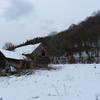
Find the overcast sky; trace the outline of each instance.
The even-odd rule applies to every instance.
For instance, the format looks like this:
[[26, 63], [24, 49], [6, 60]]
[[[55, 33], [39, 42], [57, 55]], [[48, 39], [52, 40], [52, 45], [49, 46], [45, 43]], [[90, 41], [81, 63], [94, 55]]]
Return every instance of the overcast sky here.
[[83, 20], [94, 12], [100, 10], [100, 0], [0, 0], [0, 47], [1, 47], [7, 42], [12, 42], [15, 44], [21, 43], [22, 42], [28, 39], [31, 39], [37, 36], [42, 36], [47, 34], [51, 32], [57, 31], [61, 31], [67, 29], [69, 25], [73, 24], [71, 23], [75, 23], [75, 24]]

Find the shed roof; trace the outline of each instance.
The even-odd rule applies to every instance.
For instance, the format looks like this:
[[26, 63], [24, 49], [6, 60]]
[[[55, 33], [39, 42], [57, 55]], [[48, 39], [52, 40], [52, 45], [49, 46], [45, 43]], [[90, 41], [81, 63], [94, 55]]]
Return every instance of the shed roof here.
[[8, 58], [19, 59], [24, 59], [24, 56], [19, 54], [19, 53], [13, 51], [9, 51], [2, 49], [0, 49], [0, 50], [4, 55], [4, 56]]
[[21, 47], [15, 49], [15, 53], [16, 52], [22, 55], [23, 54], [30, 54], [42, 43], [40, 43], [33, 45], [29, 45]]

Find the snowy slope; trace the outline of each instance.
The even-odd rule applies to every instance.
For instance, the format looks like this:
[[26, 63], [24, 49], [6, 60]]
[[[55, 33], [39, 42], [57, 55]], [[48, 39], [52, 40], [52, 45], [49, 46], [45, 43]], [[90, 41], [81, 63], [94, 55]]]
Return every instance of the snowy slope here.
[[3, 100], [100, 100], [100, 65], [90, 64], [92, 65], [86, 64], [87, 65], [81, 64], [76, 64], [72, 65], [53, 65], [51, 66], [59, 67], [61, 68], [57, 70], [47, 71], [37, 71], [31, 75], [27, 76], [15, 77], [16, 76], [6, 77], [1, 77], [0, 80], [0, 98], [3, 98]]

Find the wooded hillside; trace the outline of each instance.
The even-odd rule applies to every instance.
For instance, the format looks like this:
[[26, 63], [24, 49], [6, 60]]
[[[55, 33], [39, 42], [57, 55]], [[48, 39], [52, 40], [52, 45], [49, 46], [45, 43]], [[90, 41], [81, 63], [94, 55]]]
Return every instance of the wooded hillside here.
[[46, 46], [47, 50], [49, 55], [54, 56], [61, 56], [65, 54], [66, 52], [68, 56], [69, 55], [73, 55], [73, 54], [78, 52], [80, 55], [81, 57], [81, 52], [85, 51], [87, 55], [90, 56], [90, 52], [96, 56], [99, 56], [100, 46], [100, 12], [97, 13], [93, 16], [91, 16], [85, 19], [85, 20], [78, 24], [77, 25], [73, 24], [66, 30], [55, 35], [45, 37], [32, 39], [33, 40], [28, 40], [25, 42], [19, 45], [15, 46], [15, 48], [17, 48], [25, 45], [34, 44], [41, 42]]

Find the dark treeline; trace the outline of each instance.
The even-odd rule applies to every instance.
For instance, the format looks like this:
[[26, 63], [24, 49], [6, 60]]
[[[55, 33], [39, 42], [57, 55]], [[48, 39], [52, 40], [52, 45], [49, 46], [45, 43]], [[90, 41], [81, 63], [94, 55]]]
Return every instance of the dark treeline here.
[[79, 53], [80, 57], [81, 55], [81, 53], [84, 52], [86, 53], [88, 57], [93, 56], [99, 56], [100, 44], [100, 14], [99, 12], [93, 16], [89, 17], [84, 21], [80, 23], [77, 25], [74, 24], [69, 27], [69, 29], [59, 33], [59, 34], [56, 35], [49, 39], [51, 40], [47, 41], [43, 41], [45, 42], [43, 43], [47, 45], [48, 52], [50, 53], [50, 55], [60, 56], [65, 54], [66, 52], [69, 55], [73, 55], [75, 53]]

